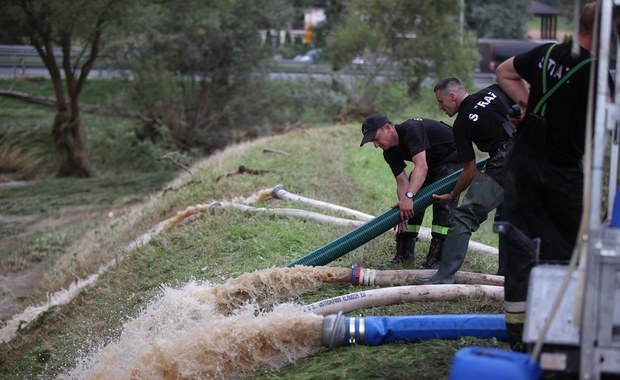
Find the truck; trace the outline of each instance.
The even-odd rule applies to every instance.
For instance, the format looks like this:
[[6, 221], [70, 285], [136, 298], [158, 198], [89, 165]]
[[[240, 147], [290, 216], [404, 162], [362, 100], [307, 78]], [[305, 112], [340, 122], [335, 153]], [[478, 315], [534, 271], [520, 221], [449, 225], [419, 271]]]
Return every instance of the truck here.
[[514, 39], [492, 38], [482, 38], [478, 40], [477, 47], [481, 58], [479, 62], [478, 72], [483, 73], [495, 73], [495, 70], [498, 65], [510, 57], [523, 53], [530, 50], [538, 45], [554, 41], [527, 39]]

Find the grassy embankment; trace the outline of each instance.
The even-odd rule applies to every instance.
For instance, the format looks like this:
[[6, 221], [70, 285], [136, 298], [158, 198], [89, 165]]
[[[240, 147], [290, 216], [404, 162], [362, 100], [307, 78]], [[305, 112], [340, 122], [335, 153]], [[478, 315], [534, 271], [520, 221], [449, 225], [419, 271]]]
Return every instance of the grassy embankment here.
[[[381, 213], [394, 203], [394, 182], [378, 150], [359, 147], [359, 125], [322, 126], [233, 146], [193, 166], [194, 179], [183, 173], [171, 183], [153, 183], [152, 196], [146, 198], [147, 188], [119, 197], [111, 196], [97, 181], [119, 182], [112, 177], [87, 180], [49, 180], [42, 194], [23, 201], [34, 206], [29, 210], [9, 208], [9, 197], [19, 198], [23, 192], [3, 192], [2, 214], [26, 215], [35, 212], [35, 205], [70, 198], [78, 189], [73, 187], [65, 193], [66, 186], [79, 184], [104, 198], [86, 197], [71, 204], [94, 203], [107, 206], [113, 204], [122, 209], [118, 218], [106, 219], [87, 218], [60, 243], [58, 258], [54, 261], [59, 272], [72, 271], [81, 276], [93, 271], [101, 264], [118, 257], [118, 264], [101, 276], [95, 286], [83, 292], [67, 306], [54, 308], [43, 315], [9, 343], [0, 345], [0, 377], [26, 379], [35, 377], [50, 378], [72, 367], [84, 350], [114, 340], [121, 334], [123, 323], [137, 316], [160, 292], [162, 283], [178, 288], [192, 279], [216, 283], [253, 271], [286, 264], [344, 234], [348, 229], [291, 218], [282, 218], [260, 214], [246, 214], [236, 210], [202, 216], [154, 237], [146, 246], [122, 254], [122, 247], [153, 226], [192, 205], [250, 195], [262, 189], [284, 184], [289, 191], [373, 214]], [[316, 354], [276, 370], [265, 370], [248, 374], [251, 378], [419, 378], [436, 379], [447, 378], [450, 363], [455, 350], [472, 344], [505, 347], [503, 343], [490, 340], [461, 339], [456, 341], [429, 341], [411, 344], [396, 344], [373, 347], [359, 346], [319, 350]], [[487, 300], [461, 299], [449, 302], [423, 302], [355, 311], [348, 315], [406, 315], [460, 313], [501, 313], [501, 303]], [[367, 267], [378, 268], [390, 259], [394, 248], [393, 235], [388, 232], [329, 264], [335, 267], [350, 267], [353, 262], [363, 261]], [[324, 285], [297, 298], [296, 302], [304, 304], [360, 290], [347, 285]], [[494, 273], [497, 259], [470, 253], [464, 266], [465, 270]], [[415, 106], [415, 114], [443, 119], [430, 97], [426, 97]], [[218, 176], [236, 170], [240, 165], [272, 171], [266, 174], [232, 176], [216, 182]], [[488, 244], [497, 244], [488, 222], [475, 239]], [[288, 202], [268, 200], [258, 206], [309, 208]], [[417, 263], [421, 262], [429, 244], [420, 241], [417, 247]], [[264, 147], [287, 152], [289, 156], [264, 153]], [[52, 185], [56, 181], [61, 181], [56, 191]]]

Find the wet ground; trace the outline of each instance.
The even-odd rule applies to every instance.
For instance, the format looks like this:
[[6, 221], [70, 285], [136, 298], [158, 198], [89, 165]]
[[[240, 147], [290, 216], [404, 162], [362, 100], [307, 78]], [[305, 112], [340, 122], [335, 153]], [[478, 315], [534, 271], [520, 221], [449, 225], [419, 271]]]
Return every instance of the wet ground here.
[[[71, 223], [78, 223], [92, 211], [91, 207], [83, 206], [61, 208], [50, 215], [6, 215], [0, 214], [0, 261], [0, 320], [6, 320], [15, 314], [21, 311], [20, 301], [29, 297], [39, 290], [45, 278], [46, 271], [50, 268], [50, 264], [44, 260], [33, 259], [23, 253], [23, 243], [32, 240], [34, 233], [54, 230]], [[27, 187], [30, 182], [0, 179], [0, 187], [24, 187], [24, 191], [28, 191]]]
[[46, 263], [37, 263], [26, 269], [16, 272], [8, 272], [0, 275], [0, 319], [5, 320], [22, 310], [18, 299], [30, 296], [38, 289], [41, 282], [44, 277], [47, 267]]

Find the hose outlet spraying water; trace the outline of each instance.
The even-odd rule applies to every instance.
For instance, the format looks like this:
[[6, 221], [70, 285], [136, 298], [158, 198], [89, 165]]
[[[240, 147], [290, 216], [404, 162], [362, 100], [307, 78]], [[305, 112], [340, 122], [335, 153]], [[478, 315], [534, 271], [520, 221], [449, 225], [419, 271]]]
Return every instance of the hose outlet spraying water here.
[[214, 202], [209, 205], [208, 212], [210, 215], [214, 215], [217, 209], [221, 208], [224, 206], [219, 202]]
[[433, 339], [457, 339], [463, 337], [472, 337], [484, 339], [494, 338], [500, 340], [507, 340], [504, 314], [471, 314], [412, 316], [395, 316], [345, 317], [341, 312], [336, 315], [327, 315], [323, 321], [323, 334], [322, 341], [325, 346], [329, 348], [356, 344], [372, 346], [400, 342], [414, 342]]
[[[357, 262], [352, 265], [351, 276], [351, 284], [354, 286], [383, 286], [408, 285], [421, 284], [417, 279], [431, 276], [436, 273], [436, 270], [380, 270], [367, 268], [363, 268], [363, 264]], [[504, 277], [502, 276], [480, 273], [464, 272], [460, 271], [455, 273], [454, 279], [456, 284], [473, 284], [503, 286], [504, 282]]]
[[283, 184], [279, 184], [275, 186], [272, 191], [272, 195], [274, 198], [278, 198], [278, 194], [280, 191], [285, 189], [284, 185]]

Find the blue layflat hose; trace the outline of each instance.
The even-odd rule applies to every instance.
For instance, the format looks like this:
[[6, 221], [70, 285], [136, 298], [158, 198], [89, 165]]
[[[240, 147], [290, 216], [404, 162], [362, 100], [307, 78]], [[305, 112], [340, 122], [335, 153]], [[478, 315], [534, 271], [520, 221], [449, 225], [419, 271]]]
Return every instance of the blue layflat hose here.
[[340, 313], [336, 315], [329, 315], [324, 318], [322, 339], [325, 346], [331, 347], [355, 344], [372, 346], [397, 342], [413, 342], [434, 339], [457, 339], [461, 337], [474, 337], [484, 339], [494, 338], [500, 340], [507, 340], [507, 334], [504, 314], [463, 314], [441, 315], [393, 316], [345, 317]]

